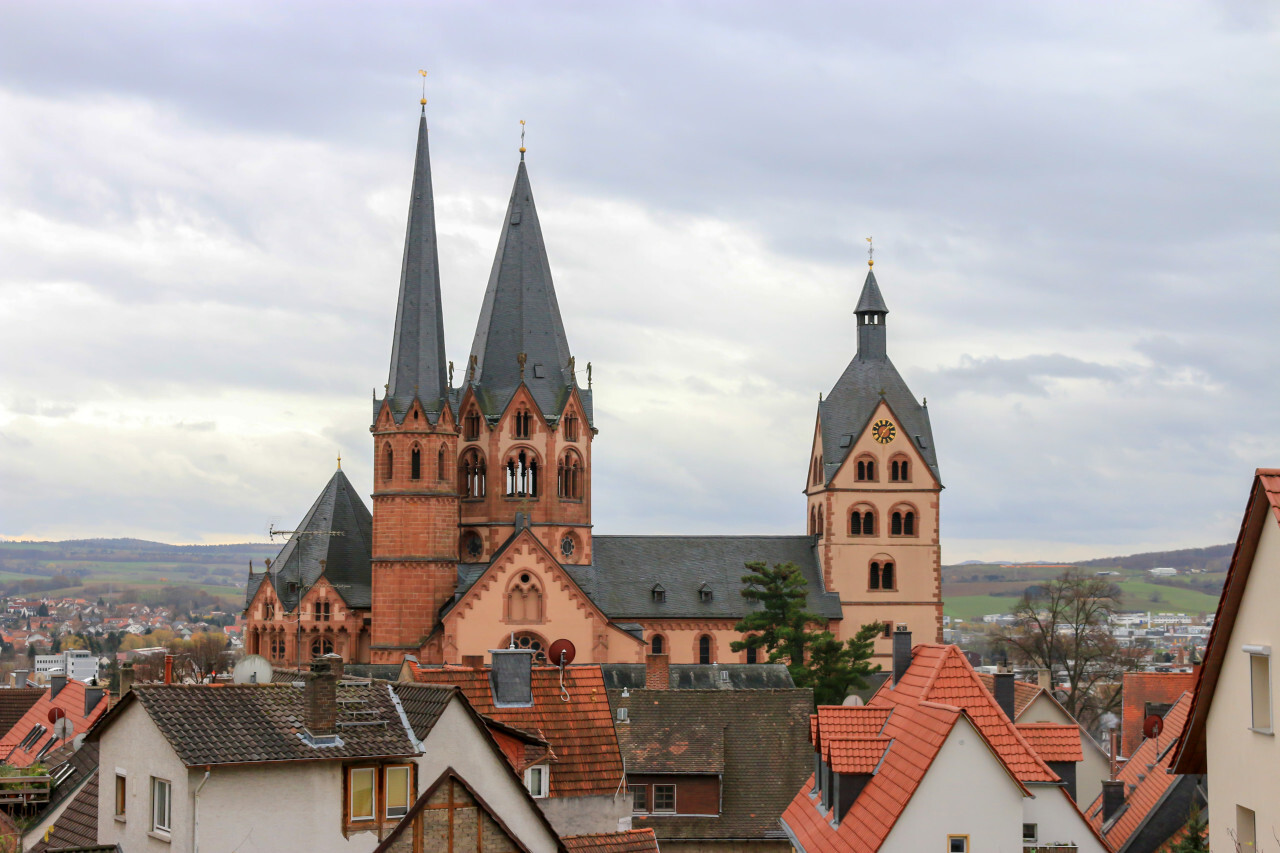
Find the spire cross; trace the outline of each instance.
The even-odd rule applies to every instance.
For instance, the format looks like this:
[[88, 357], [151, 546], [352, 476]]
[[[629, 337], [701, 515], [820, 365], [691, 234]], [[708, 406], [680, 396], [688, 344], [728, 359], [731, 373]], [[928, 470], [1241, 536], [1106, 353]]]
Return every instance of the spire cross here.
[[424, 112], [427, 101], [425, 97], [425, 82], [428, 72], [420, 68], [418, 72], [422, 79], [422, 94], [420, 103]]
[[524, 155], [526, 151], [525, 144], [525, 127], [526, 123], [524, 119], [520, 120], [521, 130], [521, 144], [519, 149], [522, 162], [524, 159]]
[[874, 250], [872, 241], [872, 237], [868, 236], [866, 240], [868, 244], [868, 263], [869, 267], [873, 267], [874, 263], [873, 256]]

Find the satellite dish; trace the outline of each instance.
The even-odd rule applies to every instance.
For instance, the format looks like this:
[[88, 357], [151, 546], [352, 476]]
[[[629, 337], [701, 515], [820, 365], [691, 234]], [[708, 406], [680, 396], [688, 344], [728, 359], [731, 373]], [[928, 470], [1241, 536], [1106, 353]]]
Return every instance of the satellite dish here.
[[858, 694], [851, 694], [846, 696], [842, 703], [843, 706], [856, 707], [864, 706], [864, 701]]
[[66, 714], [65, 710], [59, 707], [53, 707], [48, 712], [47, 716], [48, 720], [51, 725], [56, 725], [58, 721], [66, 717]]
[[573, 643], [566, 639], [558, 639], [552, 643], [548, 651], [548, 661], [552, 664], [558, 666], [564, 666], [572, 663], [576, 654], [576, 650]]
[[57, 721], [53, 730], [56, 738], [63, 740], [68, 740], [74, 735], [75, 731], [74, 723], [71, 719], [63, 717]]
[[259, 655], [248, 655], [235, 664], [232, 674], [232, 680], [234, 684], [270, 684], [272, 680], [273, 669], [271, 663], [265, 658]]
[[1146, 738], [1156, 738], [1161, 734], [1163, 727], [1163, 718], [1157, 714], [1151, 714], [1145, 718], [1143, 726], [1143, 733]]

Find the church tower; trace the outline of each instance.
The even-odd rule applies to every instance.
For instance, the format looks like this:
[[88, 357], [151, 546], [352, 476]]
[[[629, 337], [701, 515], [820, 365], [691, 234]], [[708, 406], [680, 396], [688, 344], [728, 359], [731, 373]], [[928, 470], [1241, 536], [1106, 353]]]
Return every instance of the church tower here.
[[523, 149], [483, 303], [457, 410], [461, 432], [459, 472], [461, 562], [483, 565], [519, 526], [527, 527], [562, 564], [591, 563], [591, 445], [594, 434], [589, 365], [585, 366], [589, 387], [580, 386], [558, 305], [546, 249], [526, 167]]
[[939, 496], [942, 488], [927, 407], [914, 397], [889, 358], [887, 348], [887, 308], [873, 271], [869, 269], [856, 309], [858, 351], [827, 397], [819, 403], [806, 488], [808, 533], [816, 538], [826, 589], [838, 592], [843, 616], [838, 635], [851, 639], [864, 624], [880, 622], [888, 626], [874, 651], [882, 660], [891, 655], [891, 628], [905, 623], [922, 642], [941, 642], [942, 620], [939, 532]]
[[389, 377], [382, 400], [374, 399], [372, 434], [374, 443], [371, 660], [375, 663], [399, 663], [405, 654], [416, 654], [436, 626], [438, 610], [453, 596], [457, 579], [459, 498], [456, 473], [458, 425], [445, 359], [443, 315], [425, 107], [420, 120]]

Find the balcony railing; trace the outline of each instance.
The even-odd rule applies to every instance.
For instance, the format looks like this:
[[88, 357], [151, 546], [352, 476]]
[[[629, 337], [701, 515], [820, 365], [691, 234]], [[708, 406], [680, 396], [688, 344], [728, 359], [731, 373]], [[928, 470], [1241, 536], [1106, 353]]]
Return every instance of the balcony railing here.
[[51, 775], [15, 775], [13, 776], [0, 776], [0, 805], [48, 803], [53, 785]]

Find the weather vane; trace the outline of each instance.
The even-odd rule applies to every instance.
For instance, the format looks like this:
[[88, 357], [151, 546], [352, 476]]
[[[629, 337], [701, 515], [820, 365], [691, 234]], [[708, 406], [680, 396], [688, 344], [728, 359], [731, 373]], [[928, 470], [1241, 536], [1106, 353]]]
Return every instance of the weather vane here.
[[526, 123], [524, 119], [520, 120], [521, 130], [521, 143], [519, 151], [520, 151], [522, 162], [524, 159], [524, 155], [526, 151], [525, 142], [525, 127]]
[[865, 239], [868, 243], [868, 263], [869, 267], [873, 267], [874, 263], [873, 256], [874, 250], [872, 242], [872, 237], [869, 236]]
[[428, 72], [420, 68], [418, 72], [422, 79], [422, 94], [420, 103], [424, 109], [427, 102], [425, 96], [425, 82]]

